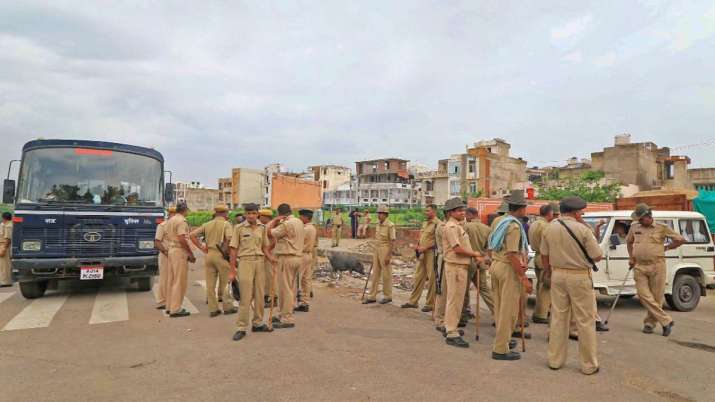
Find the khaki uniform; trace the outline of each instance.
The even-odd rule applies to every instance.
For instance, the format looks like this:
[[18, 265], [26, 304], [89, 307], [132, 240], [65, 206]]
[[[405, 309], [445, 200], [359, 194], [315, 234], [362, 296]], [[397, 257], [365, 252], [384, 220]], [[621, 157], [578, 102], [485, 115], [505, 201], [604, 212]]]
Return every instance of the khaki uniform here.
[[472, 251], [468, 234], [465, 231], [462, 223], [450, 218], [444, 227], [443, 239], [442, 237], [445, 263], [444, 273], [447, 289], [445, 318], [444, 323], [448, 338], [453, 338], [460, 337], [458, 330], [458, 325], [462, 310], [464, 297], [468, 284], [468, 272], [470, 263], [473, 258], [455, 253], [454, 248], [459, 246], [466, 250]]
[[441, 274], [440, 283], [441, 293], [435, 295], [435, 304], [433, 312], [433, 319], [436, 327], [440, 327], [444, 325], [444, 320], [447, 302], [446, 283], [445, 276], [443, 272], [444, 262], [444, 251], [443, 246], [444, 240], [444, 230], [445, 224], [440, 221], [437, 226], [435, 232], [435, 237], [437, 248], [436, 250], [437, 254], [437, 271]]
[[208, 305], [210, 312], [218, 311], [217, 291], [216, 286], [218, 280], [218, 293], [222, 299], [223, 307], [223, 312], [233, 309], [232, 299], [228, 291], [228, 274], [230, 270], [230, 266], [229, 262], [225, 260], [219, 248], [223, 247], [224, 241], [231, 240], [233, 231], [230, 223], [226, 221], [223, 217], [217, 217], [191, 232], [191, 235], [196, 236], [203, 235], [208, 251], [205, 260], [205, 274]]
[[[169, 273], [170, 269], [168, 260], [168, 251], [166, 255], [163, 253], [159, 252], [158, 262], [159, 274], [159, 280], [158, 305], [166, 305], [166, 296], [168, 292], [169, 280]], [[164, 221], [158, 225], [155, 235], [155, 240], [159, 241], [167, 251], [169, 250], [169, 244], [167, 240], [166, 230], [167, 222], [169, 221]]]
[[332, 232], [333, 240], [332, 245], [335, 247], [339, 246], [339, 243], [341, 239], [342, 233], [343, 218], [341, 213], [335, 212], [332, 218], [333, 234]]
[[299, 303], [303, 305], [309, 305], [310, 295], [312, 288], [312, 280], [316, 249], [317, 237], [317, 231], [315, 227], [311, 222], [304, 225], [304, 244], [300, 274], [300, 290], [301, 290]]
[[493, 261], [490, 268], [494, 300], [494, 310], [496, 325], [496, 334], [493, 346], [493, 353], [504, 354], [509, 353], [509, 342], [518, 322], [519, 306], [523, 287], [513, 267], [509, 258], [510, 253], [522, 254], [521, 235], [521, 225], [516, 222], [511, 222], [508, 228], [501, 249], [493, 251]]
[[367, 236], [367, 232], [371, 218], [370, 219], [369, 213], [365, 212], [360, 218], [360, 223], [358, 227], [358, 237], [360, 238], [364, 238]]
[[[549, 367], [556, 369], [561, 368], [565, 363], [567, 356], [570, 318], [575, 320], [578, 331], [581, 371], [586, 374], [592, 374], [598, 369], [597, 344], [595, 325], [596, 306], [591, 275], [591, 264], [587, 261], [578, 245], [562, 225], [554, 219], [544, 230], [540, 251], [541, 255], [548, 256], [552, 270], [551, 283], [551, 316], [548, 353]], [[570, 217], [564, 217], [560, 219], [573, 231], [592, 259], [601, 258], [602, 252], [591, 229]]]
[[409, 303], [417, 305], [425, 287], [427, 284], [428, 291], [425, 306], [432, 308], [434, 305], [436, 286], [434, 278], [435, 237], [435, 232], [440, 220], [435, 217], [431, 220], [423, 223], [420, 234], [419, 247], [427, 248], [418, 258], [414, 279], [414, 288], [409, 299]]
[[178, 238], [182, 237], [186, 238], [189, 233], [189, 226], [184, 216], [180, 214], [176, 214], [167, 222], [165, 230], [169, 249], [168, 262], [170, 267], [166, 297], [167, 304], [165, 309], [170, 313], [176, 313], [181, 310], [187, 287], [188, 265], [188, 260], [189, 254], [181, 245]]
[[[270, 296], [272, 292], [274, 297], [277, 296], [278, 290], [277, 285], [278, 287], [277, 281], [275, 278], [277, 272], [274, 272], [274, 265], [266, 256], [264, 259], [264, 299], [270, 302]], [[267, 241], [268, 246], [267, 249], [271, 252], [275, 246], [275, 240], [268, 238]]]
[[667, 238], [681, 241], [685, 239], [666, 225], [654, 223], [648, 228], [635, 221], [631, 227], [626, 239], [628, 243], [633, 242], [632, 254], [636, 261], [634, 276], [638, 296], [641, 303], [647, 310], [647, 314], [644, 320], [644, 325], [653, 329], [658, 323], [665, 327], [672, 322], [672, 318], [662, 308], [667, 277], [664, 243]]
[[[487, 274], [488, 267], [483, 264], [478, 264], [473, 260], [470, 264], [469, 277], [475, 286], [479, 288], [480, 295], [483, 300], [494, 317], [494, 303], [492, 295], [491, 287], [489, 286]], [[488, 237], [491, 231], [490, 227], [476, 220], [471, 222], [466, 223], [464, 227], [469, 237], [472, 250], [478, 252], [483, 255], [487, 254]], [[465, 303], [469, 304], [469, 293], [467, 289], [465, 293]], [[479, 282], [476, 282], [476, 270], [480, 269]]]
[[280, 314], [280, 319], [281, 323], [294, 323], [295, 287], [295, 281], [296, 275], [302, 267], [305, 231], [303, 222], [296, 218], [291, 216], [271, 231], [272, 235], [276, 240], [276, 244], [274, 252], [278, 260], [279, 302]]
[[11, 270], [11, 255], [13, 223], [11, 221], [0, 223], [0, 254], [5, 254], [0, 259], [0, 285], [12, 285]]
[[537, 279], [537, 283], [535, 291], [536, 298], [536, 302], [533, 314], [533, 318], [547, 319], [550, 305], [550, 284], [545, 281], [542, 266], [540, 249], [544, 231], [549, 224], [544, 218], [540, 217], [530, 226], [528, 235], [530, 244], [535, 253], [534, 262], [535, 272]]
[[[497, 217], [493, 220], [489, 230], [493, 231], [496, 228], [499, 222], [507, 216], [507, 214], [505, 214]], [[515, 312], [515, 323], [514, 332], [520, 332], [521, 328], [519, 324], [518, 309]], [[527, 297], [523, 297], [521, 300], [521, 305], [522, 311], [526, 312], [527, 304]], [[492, 280], [492, 291], [494, 288], [494, 284]], [[491, 266], [490, 268], [490, 275], [491, 273]], [[496, 315], [494, 315], [495, 319], [496, 321]]]
[[388, 218], [382, 223], [378, 223], [376, 226], [374, 241], [375, 250], [373, 257], [371, 278], [372, 282], [368, 298], [368, 300], [376, 300], [378, 291], [378, 285], [382, 280], [382, 287], [383, 297], [388, 300], [392, 300], [392, 268], [391, 264], [385, 266], [385, 260], [390, 257], [392, 244], [396, 238], [396, 232], [395, 225]]
[[241, 298], [239, 304], [239, 312], [236, 323], [238, 331], [248, 331], [251, 309], [253, 309], [253, 318], [252, 323], [255, 328], [263, 325], [264, 307], [264, 256], [263, 247], [268, 242], [265, 224], [258, 223], [254, 226], [250, 225], [248, 220], [234, 227], [230, 243], [230, 247], [236, 250], [236, 254], [238, 261], [238, 270], [237, 274]]

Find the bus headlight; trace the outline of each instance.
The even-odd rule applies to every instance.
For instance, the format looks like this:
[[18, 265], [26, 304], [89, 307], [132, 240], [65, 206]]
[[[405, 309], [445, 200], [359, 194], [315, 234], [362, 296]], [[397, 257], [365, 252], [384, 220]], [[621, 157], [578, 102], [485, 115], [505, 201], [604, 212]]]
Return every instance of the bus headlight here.
[[152, 249], [154, 248], [154, 241], [152, 240], [142, 240], [138, 242], [138, 248], [143, 250]]
[[22, 244], [22, 250], [25, 251], [40, 251], [41, 249], [41, 242], [39, 241], [23, 241]]

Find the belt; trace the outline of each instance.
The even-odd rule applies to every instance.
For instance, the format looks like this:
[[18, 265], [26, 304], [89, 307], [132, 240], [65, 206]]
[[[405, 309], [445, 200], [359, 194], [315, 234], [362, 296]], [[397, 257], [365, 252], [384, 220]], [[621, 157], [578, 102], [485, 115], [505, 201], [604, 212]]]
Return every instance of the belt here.
[[264, 255], [246, 255], [242, 256], [238, 256], [239, 259], [244, 259], [248, 260], [261, 259], [265, 257]]
[[285, 258], [289, 258], [294, 257], [298, 258], [302, 257], [303, 254], [298, 255], [292, 254], [278, 254], [277, 257], [281, 258], [281, 257]]
[[553, 269], [555, 272], [559, 272], [571, 274], [590, 274], [590, 269], [576, 269], [562, 268], [558, 268], [554, 267]]

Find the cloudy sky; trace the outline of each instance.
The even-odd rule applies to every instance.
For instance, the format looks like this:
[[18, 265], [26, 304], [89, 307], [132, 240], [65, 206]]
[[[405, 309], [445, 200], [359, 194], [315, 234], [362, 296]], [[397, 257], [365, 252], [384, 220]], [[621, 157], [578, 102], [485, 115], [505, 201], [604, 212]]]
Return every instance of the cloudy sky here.
[[696, 167], [715, 166], [715, 4], [711, 1], [399, 1], [226, 1], [22, 2], [2, 0], [0, 14], [0, 167], [19, 155], [22, 144], [37, 137], [99, 139], [157, 147], [178, 179], [197, 180], [212, 186], [234, 166], [261, 168], [270, 162], [282, 162], [294, 171], [319, 162], [353, 165], [359, 159], [398, 156], [429, 166], [477, 140], [500, 137], [512, 143], [512, 152], [535, 165], [557, 164], [571, 156], [583, 157], [612, 143], [613, 135], [629, 131], [635, 141], [653, 141], [691, 156]]

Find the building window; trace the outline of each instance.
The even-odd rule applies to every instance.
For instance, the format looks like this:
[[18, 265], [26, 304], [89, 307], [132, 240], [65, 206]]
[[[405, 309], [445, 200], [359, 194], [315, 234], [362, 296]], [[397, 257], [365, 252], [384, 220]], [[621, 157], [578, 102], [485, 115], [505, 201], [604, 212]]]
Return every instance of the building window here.
[[472, 182], [471, 184], [470, 182], [470, 192], [472, 193], [476, 193], [477, 191], [476, 187], [476, 183]]
[[324, 180], [323, 183], [323, 189], [326, 189], [327, 187], [327, 180]]
[[475, 171], [475, 161], [469, 161], [468, 164], [468, 172], [470, 173], [474, 173]]

